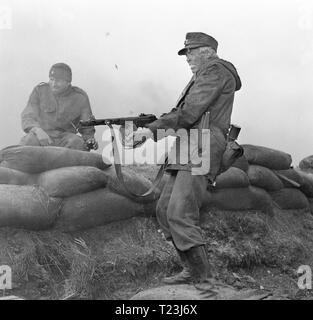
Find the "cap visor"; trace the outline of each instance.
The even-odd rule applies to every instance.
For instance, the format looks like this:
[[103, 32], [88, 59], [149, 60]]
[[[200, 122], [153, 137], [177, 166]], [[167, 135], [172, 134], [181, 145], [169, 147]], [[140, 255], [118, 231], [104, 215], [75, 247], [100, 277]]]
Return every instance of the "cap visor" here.
[[184, 48], [178, 51], [178, 55], [185, 55], [187, 51], [187, 48]]
[[187, 49], [193, 49], [198, 48], [203, 46], [204, 45], [196, 44], [192, 44], [194, 45], [189, 45], [189, 46], [182, 49], [178, 51], [178, 55], [186, 55], [187, 51]]

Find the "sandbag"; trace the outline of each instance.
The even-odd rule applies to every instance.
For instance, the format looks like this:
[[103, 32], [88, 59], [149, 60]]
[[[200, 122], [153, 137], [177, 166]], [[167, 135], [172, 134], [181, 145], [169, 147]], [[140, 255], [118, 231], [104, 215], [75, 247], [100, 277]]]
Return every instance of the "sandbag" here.
[[36, 187], [30, 186], [0, 185], [0, 227], [8, 227], [23, 228], [31, 230], [41, 230], [50, 228], [54, 223], [60, 209], [61, 203], [60, 199], [51, 198], [41, 189]]
[[299, 188], [303, 183], [303, 179], [295, 169], [291, 168], [292, 169], [284, 170], [277, 170], [273, 172], [278, 175], [278, 177], [282, 182], [284, 186], [284, 187], [289, 188], [296, 187], [294, 188]]
[[301, 177], [302, 181], [300, 188], [300, 189], [307, 197], [312, 198], [313, 198], [313, 173], [310, 173], [306, 171], [304, 171], [298, 168], [295, 168], [295, 170], [299, 175]]
[[56, 228], [65, 231], [70, 231], [81, 230], [103, 225], [114, 221], [118, 221], [130, 218], [134, 216], [142, 215], [147, 213], [145, 205], [137, 203], [123, 196], [104, 188], [80, 195], [78, 195], [64, 199], [60, 215], [56, 224]]
[[233, 167], [243, 170], [245, 172], [247, 172], [249, 167], [249, 164], [245, 156], [243, 155], [234, 162], [231, 167]]
[[[119, 194], [123, 195], [135, 201], [140, 202], [149, 202], [154, 201], [158, 199], [160, 195], [160, 187], [148, 197], [144, 199], [140, 198], [133, 197], [126, 191], [118, 180], [114, 167], [110, 167], [102, 172], [106, 175], [107, 181], [107, 188], [114, 191]], [[137, 194], [142, 194], [146, 192], [151, 187], [152, 183], [147, 179], [140, 175], [134, 171], [129, 167], [124, 166], [122, 169], [122, 173], [124, 178], [125, 183], [129, 189]]]
[[308, 208], [310, 207], [309, 202], [307, 198], [300, 190], [293, 188], [285, 188], [278, 191], [272, 192], [270, 194], [273, 201], [280, 209], [301, 209]]
[[107, 182], [107, 175], [103, 171], [99, 169], [94, 167], [77, 166], [75, 167], [68, 167], [51, 170], [42, 173], [38, 175], [37, 183], [46, 191], [49, 196], [62, 198], [71, 196], [92, 191], [96, 189], [105, 187]]
[[105, 169], [110, 166], [109, 161], [104, 158], [98, 153], [75, 150], [61, 147], [49, 147], [27, 146], [16, 146], [7, 148], [0, 151], [0, 167], [5, 167], [29, 173], [40, 173], [46, 171], [63, 167], [80, 166], [89, 166], [96, 167], [100, 169]]
[[231, 188], [241, 188], [248, 187], [250, 184], [249, 179], [246, 173], [240, 169], [239, 169], [235, 167], [231, 167], [226, 171], [219, 175], [216, 180], [216, 188], [218, 189]]
[[35, 177], [32, 175], [17, 170], [6, 168], [4, 168], [0, 167], [0, 184], [19, 185], [26, 185], [31, 184], [35, 181]]
[[284, 187], [282, 182], [281, 181], [274, 172], [269, 169], [268, 168], [256, 165], [250, 165], [247, 173], [250, 181], [251, 185], [261, 188], [265, 189], [267, 191], [274, 191], [282, 189]]
[[261, 210], [269, 214], [273, 214], [273, 210], [272, 203], [271, 199], [269, 195], [265, 190], [251, 186], [247, 188], [230, 188], [217, 190], [213, 192], [208, 192], [208, 198], [207, 196], [206, 206], [212, 206], [224, 210], [238, 211], [243, 210]]
[[299, 164], [299, 168], [303, 170], [307, 170], [312, 172], [313, 174], [313, 155], [311, 156], [309, 156], [301, 160]]
[[291, 155], [281, 151], [265, 147], [252, 145], [241, 145], [244, 149], [244, 155], [250, 164], [258, 165], [261, 166], [276, 170], [282, 170], [289, 169], [291, 165], [292, 161]]

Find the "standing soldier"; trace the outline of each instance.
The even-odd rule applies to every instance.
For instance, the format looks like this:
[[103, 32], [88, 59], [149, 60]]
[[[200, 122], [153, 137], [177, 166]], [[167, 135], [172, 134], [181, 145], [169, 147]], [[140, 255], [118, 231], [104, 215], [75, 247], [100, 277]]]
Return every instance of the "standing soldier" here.
[[[194, 175], [192, 169], [195, 167], [189, 156], [189, 162], [182, 164], [177, 157], [175, 162], [169, 159], [170, 165], [166, 168], [171, 174], [169, 179], [163, 190], [157, 206], [157, 218], [166, 238], [172, 241], [182, 261], [184, 268], [182, 272], [172, 277], [165, 278], [164, 282], [169, 284], [186, 283], [212, 283], [212, 269], [208, 260], [199, 220], [200, 212], [209, 182], [213, 183], [221, 168], [223, 154], [226, 147], [226, 139], [230, 124], [235, 91], [241, 89], [241, 81], [234, 66], [230, 62], [220, 59], [217, 55], [218, 42], [212, 37], [206, 34], [198, 32], [193, 32], [186, 35], [185, 47], [178, 52], [179, 55], [185, 55], [193, 74], [192, 78], [180, 97], [175, 108], [152, 123], [145, 129], [135, 132], [134, 139], [141, 140], [143, 136], [153, 138], [155, 141], [163, 135], [158, 135], [158, 129], [175, 129], [173, 130], [186, 129], [190, 134], [190, 129], [210, 129], [210, 152], [207, 156], [211, 162], [209, 171], [199, 175]], [[207, 112], [209, 112], [209, 120], [206, 126], [202, 124]], [[180, 140], [180, 149], [188, 150], [188, 145], [184, 147]], [[202, 145], [197, 148], [201, 150]]]
[[[31, 94], [27, 105], [22, 114], [22, 128], [26, 134], [21, 140], [21, 145], [42, 146], [57, 146], [86, 151], [90, 149], [97, 149], [98, 145], [94, 137], [95, 131], [94, 127], [84, 128], [78, 128], [79, 120], [88, 120], [92, 115], [89, 99], [86, 93], [81, 89], [71, 85], [72, 79], [72, 72], [70, 67], [63, 63], [57, 63], [51, 67], [49, 74], [49, 83], [41, 83], [34, 88]], [[82, 136], [77, 136], [78, 132]]]

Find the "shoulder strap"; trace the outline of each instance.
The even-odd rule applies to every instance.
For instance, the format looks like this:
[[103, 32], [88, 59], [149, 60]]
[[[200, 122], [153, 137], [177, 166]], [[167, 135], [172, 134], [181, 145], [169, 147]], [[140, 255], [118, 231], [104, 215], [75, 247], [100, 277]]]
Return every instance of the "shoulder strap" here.
[[82, 89], [76, 86], [71, 86], [72, 90], [76, 92], [77, 93], [79, 93], [85, 96], [86, 97], [88, 97], [87, 93]]
[[[164, 164], [162, 164], [155, 179], [150, 188], [146, 192], [142, 194], [138, 194], [129, 189], [125, 183], [124, 178], [122, 172], [120, 157], [118, 152], [118, 148], [116, 140], [116, 136], [114, 131], [112, 125], [108, 125], [111, 131], [113, 148], [114, 165], [118, 180], [121, 185], [129, 195], [129, 196], [137, 198], [142, 199], [148, 198], [151, 194], [153, 194], [156, 189], [161, 181], [162, 178], [164, 174], [165, 168], [167, 165], [167, 158]], [[157, 199], [151, 199], [152, 201]]]
[[182, 92], [179, 97], [175, 105], [176, 108], [180, 105], [181, 101], [185, 98], [190, 89], [194, 83], [194, 76], [193, 76]]
[[37, 87], [46, 86], [44, 85], [49, 85], [49, 84], [45, 82], [41, 82], [37, 85]]

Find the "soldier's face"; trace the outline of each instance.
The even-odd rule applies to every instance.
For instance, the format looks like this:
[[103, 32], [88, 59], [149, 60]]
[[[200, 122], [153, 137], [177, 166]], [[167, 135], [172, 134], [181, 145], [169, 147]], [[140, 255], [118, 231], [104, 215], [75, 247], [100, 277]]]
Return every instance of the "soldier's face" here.
[[60, 93], [66, 90], [70, 84], [68, 81], [61, 79], [57, 79], [53, 77], [50, 77], [49, 80], [49, 85], [53, 93]]
[[189, 65], [193, 73], [196, 73], [200, 68], [205, 59], [204, 58], [202, 54], [200, 52], [200, 48], [197, 48], [193, 49], [188, 49], [188, 51], [186, 53], [186, 58]]

